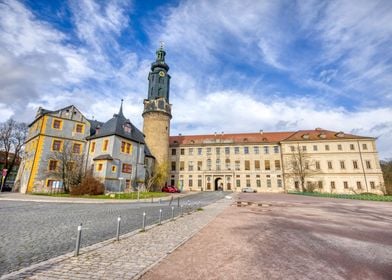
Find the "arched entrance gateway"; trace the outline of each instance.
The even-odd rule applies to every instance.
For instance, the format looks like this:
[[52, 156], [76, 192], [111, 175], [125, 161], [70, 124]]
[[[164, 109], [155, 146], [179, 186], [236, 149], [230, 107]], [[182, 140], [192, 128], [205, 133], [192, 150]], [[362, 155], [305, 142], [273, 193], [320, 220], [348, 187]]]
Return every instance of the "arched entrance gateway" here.
[[219, 178], [216, 178], [214, 182], [215, 182], [215, 186], [214, 190], [217, 191], [222, 191], [223, 189], [223, 179], [221, 177], [217, 177]]

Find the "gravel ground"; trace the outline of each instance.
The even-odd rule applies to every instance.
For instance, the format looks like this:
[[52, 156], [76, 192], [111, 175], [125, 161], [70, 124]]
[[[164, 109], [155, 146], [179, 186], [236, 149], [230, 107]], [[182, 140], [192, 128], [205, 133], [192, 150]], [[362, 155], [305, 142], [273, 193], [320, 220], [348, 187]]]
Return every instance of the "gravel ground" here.
[[232, 206], [228, 208], [206, 227], [149, 271], [143, 275], [142, 280], [153, 279], [392, 279], [392, 203], [322, 198], [277, 194], [240, 194], [239, 199], [247, 201], [264, 202], [270, 206], [251, 205], [243, 207]]
[[[147, 212], [147, 226], [158, 222], [159, 209], [163, 208], [163, 219], [170, 219], [172, 210], [167, 201], [161, 204], [157, 203], [131, 203], [127, 204], [109, 203], [96, 204], [28, 202], [24, 201], [0, 201], [0, 275], [61, 255], [74, 250], [76, 238], [77, 226], [81, 223], [83, 224], [82, 247], [115, 237], [117, 216], [121, 216], [121, 233], [131, 232], [141, 227], [143, 211]], [[212, 193], [203, 193], [192, 195], [183, 199], [181, 203], [185, 203], [189, 200], [191, 204], [200, 201], [202, 205], [207, 205], [223, 197], [226, 193], [218, 192]], [[179, 215], [179, 208], [175, 207], [175, 215]]]

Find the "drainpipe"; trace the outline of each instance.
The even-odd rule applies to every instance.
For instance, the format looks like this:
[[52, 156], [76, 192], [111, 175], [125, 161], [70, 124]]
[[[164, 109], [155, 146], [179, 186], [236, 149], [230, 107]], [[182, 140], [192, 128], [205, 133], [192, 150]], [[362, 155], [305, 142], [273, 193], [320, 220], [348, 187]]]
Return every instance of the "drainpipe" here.
[[357, 140], [357, 143], [360, 157], [362, 169], [365, 181], [366, 190], [368, 193], [368, 187], [366, 173], [364, 167], [362, 155], [360, 147], [359, 140]]

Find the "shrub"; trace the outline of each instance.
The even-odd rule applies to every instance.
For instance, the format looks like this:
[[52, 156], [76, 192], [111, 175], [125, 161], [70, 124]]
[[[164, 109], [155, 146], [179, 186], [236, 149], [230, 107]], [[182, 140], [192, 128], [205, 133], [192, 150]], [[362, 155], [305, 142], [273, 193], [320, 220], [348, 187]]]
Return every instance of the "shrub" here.
[[87, 176], [83, 178], [80, 184], [71, 187], [70, 192], [71, 195], [99, 195], [104, 193], [105, 189], [104, 185], [98, 180], [92, 176], [91, 175], [87, 175]]

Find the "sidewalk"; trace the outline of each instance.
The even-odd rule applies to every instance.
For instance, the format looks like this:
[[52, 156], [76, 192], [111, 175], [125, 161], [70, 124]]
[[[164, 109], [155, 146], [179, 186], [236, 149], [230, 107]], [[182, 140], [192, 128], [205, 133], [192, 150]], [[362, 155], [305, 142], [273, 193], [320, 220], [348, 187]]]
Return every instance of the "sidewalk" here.
[[174, 221], [169, 221], [160, 226], [152, 226], [142, 233], [138, 230], [122, 236], [119, 242], [112, 240], [105, 241], [86, 248], [81, 248], [81, 254], [77, 257], [73, 257], [73, 252], [1, 277], [0, 279], [101, 279], [129, 279], [138, 278], [155, 264], [172, 252], [199, 231], [211, 221], [229, 205], [234, 201], [230, 199], [223, 199], [206, 207], [203, 211], [195, 212], [189, 215], [185, 213], [184, 217], [179, 217]]
[[[92, 198], [70, 197], [64, 197], [48, 196], [40, 195], [24, 194], [12, 192], [4, 192], [0, 194], [0, 201], [20, 201], [52, 203], [86, 203], [91, 204], [114, 203], [124, 203], [147, 202], [151, 202], [151, 198], [142, 199], [141, 198], [139, 202], [137, 199], [132, 200], [128, 199], [100, 199]], [[165, 197], [154, 198], [154, 201], [158, 201], [160, 200], [165, 201], [170, 200], [173, 195], [174, 200], [179, 197], [183, 197], [193, 195], [198, 193], [196, 192], [184, 192], [182, 193], [175, 193], [169, 194]]]

